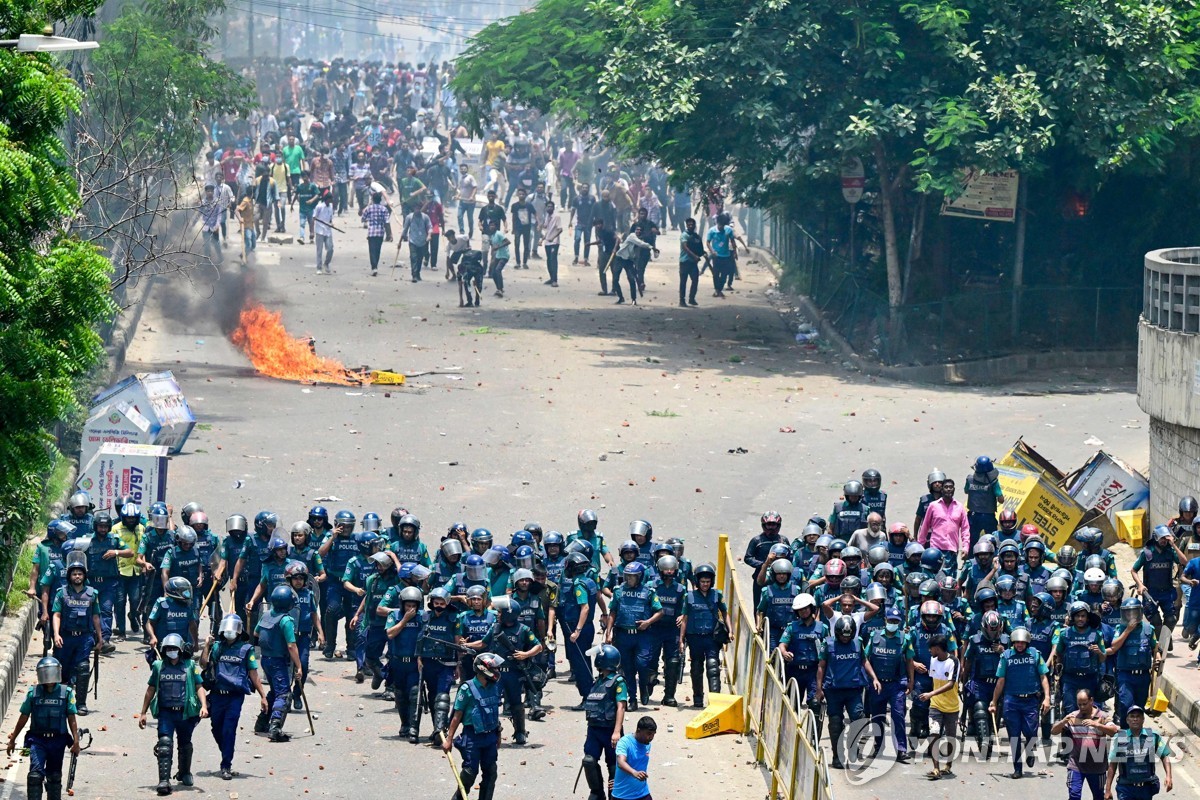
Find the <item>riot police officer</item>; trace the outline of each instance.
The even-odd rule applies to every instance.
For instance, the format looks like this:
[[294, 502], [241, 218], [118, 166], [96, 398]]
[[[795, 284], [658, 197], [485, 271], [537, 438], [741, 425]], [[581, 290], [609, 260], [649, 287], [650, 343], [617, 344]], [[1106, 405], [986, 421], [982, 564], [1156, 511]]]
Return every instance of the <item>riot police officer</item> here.
[[[482, 775], [478, 796], [479, 800], [492, 800], [497, 776], [496, 766], [500, 736], [500, 709], [501, 695], [499, 683], [505, 660], [493, 653], [482, 653], [474, 659], [474, 678], [461, 684], [454, 701], [452, 714], [447, 733], [441, 744], [443, 752], [449, 753], [452, 747], [457, 747], [462, 755], [460, 783], [469, 792], [477, 776]], [[456, 791], [451, 800], [468, 800]], [[454, 735], [461, 725], [462, 734]]]
[[973, 469], [964, 482], [964, 491], [966, 495], [966, 505], [972, 545], [984, 534], [993, 532], [997, 527], [996, 510], [1004, 504], [1004, 497], [998, 478], [998, 473], [989, 457], [980, 455], [975, 461]]
[[313, 528], [306, 522], [295, 522], [290, 529], [290, 546], [287, 553], [287, 560], [292, 561], [298, 561], [304, 564], [308, 575], [315, 585], [320, 585], [325, 583], [327, 576], [324, 565], [324, 561], [319, 552], [319, 544], [313, 540]]
[[1152, 625], [1144, 620], [1142, 604], [1137, 598], [1129, 597], [1121, 603], [1121, 621], [1116, 627], [1113, 640], [1106, 650], [1107, 657], [1116, 656], [1114, 667], [1117, 686], [1116, 705], [1116, 723], [1125, 728], [1127, 710], [1133, 706], [1142, 704], [1148, 696], [1152, 670], [1161, 668], [1161, 656], [1157, 648], [1157, 635]]
[[932, 692], [934, 687], [928, 673], [930, 661], [929, 640], [935, 635], [941, 635], [947, 638], [948, 654], [956, 654], [957, 646], [952, 630], [946, 622], [943, 606], [935, 600], [927, 600], [919, 606], [920, 622], [909, 630], [905, 648], [909, 690], [913, 698], [909, 713], [910, 721], [910, 738], [914, 740], [924, 738], [929, 732], [929, 702], [920, 700], [920, 695]]
[[259, 615], [257, 603], [243, 597], [239, 599], [238, 594], [244, 586], [251, 599], [261, 583], [263, 565], [270, 560], [275, 531], [278, 526], [278, 516], [272, 512], [264, 510], [256, 514], [253, 521], [254, 535], [246, 538], [233, 569], [233, 574], [230, 583], [231, 600], [236, 603], [239, 613], [246, 613], [246, 630], [253, 630]]
[[827, 627], [819, 617], [815, 599], [811, 594], [803, 593], [794, 598], [792, 602], [793, 618], [782, 633], [778, 649], [785, 663], [785, 678], [796, 680], [802, 698], [813, 712], [819, 732], [823, 718], [821, 706], [816, 700], [817, 688], [817, 667], [828, 633]]
[[290, 586], [280, 585], [272, 590], [269, 598], [270, 611], [262, 615], [255, 632], [257, 636], [262, 655], [262, 666], [271, 687], [266, 698], [271, 710], [260, 714], [255, 726], [256, 732], [268, 732], [271, 742], [287, 742], [291, 737], [282, 730], [289, 708], [290, 695], [294, 677], [303, 673], [297, 645], [296, 622], [291, 613], [296, 603], [296, 594]]
[[760, 631], [769, 630], [768, 643], [769, 650], [774, 650], [778, 645], [784, 630], [793, 617], [792, 606], [794, 598], [800, 594], [800, 589], [792, 580], [794, 568], [792, 562], [784, 557], [772, 561], [769, 569], [771, 578], [770, 583], [763, 589], [757, 608], [757, 626]]
[[[773, 546], [782, 545], [790, 550], [789, 540], [780, 534], [782, 522], [781, 517], [776, 511], [768, 511], [760, 517], [761, 533], [752, 538], [748, 544], [743, 560], [754, 572], [758, 571], [766, 560]], [[753, 603], [757, 607], [762, 589], [755, 583], [753, 587]]]
[[[369, 560], [376, 572], [366, 579], [363, 594], [351, 620], [351, 628], [358, 631], [363, 643], [363, 671], [371, 676], [371, 690], [378, 690], [386, 678], [381, 660], [387, 642], [386, 619], [389, 609], [382, 604], [384, 597], [397, 585], [398, 580], [394, 562], [389, 554], [378, 552], [371, 555]], [[385, 696], [385, 700], [391, 700], [391, 696]]]
[[878, 469], [870, 468], [864, 471], [861, 476], [864, 489], [862, 500], [867, 507], [869, 512], [877, 513], [886, 521], [887, 493], [881, 491], [882, 477]]
[[82, 552], [73, 551], [67, 555], [66, 564], [67, 583], [57, 591], [51, 605], [54, 648], [55, 657], [60, 665], [61, 680], [75, 687], [78, 713], [85, 716], [88, 712], [86, 704], [91, 674], [90, 666], [92, 649], [103, 639], [97, 589], [86, 584], [87, 572], [86, 556]]
[[118, 536], [112, 532], [112, 522], [106, 513], [96, 525], [95, 517], [92, 517], [92, 531], [89, 545], [86, 551], [89, 565], [88, 582], [97, 591], [103, 635], [103, 640], [96, 642], [102, 653], [112, 653], [117, 648], [110, 642], [113, 623], [113, 613], [120, 576], [117, 557], [125, 552], [124, 545]]
[[1166, 740], [1155, 731], [1144, 728], [1145, 712], [1141, 705], [1134, 705], [1127, 709], [1128, 720], [1113, 738], [1110, 748], [1105, 788], [1105, 800], [1112, 800], [1114, 777], [1118, 776], [1116, 790], [1118, 800], [1150, 800], [1161, 789], [1155, 767], [1155, 758], [1160, 759], [1164, 770], [1165, 790], [1169, 792], [1173, 789], [1172, 765], [1169, 757], [1171, 753]]
[[29, 688], [21, 705], [18, 719], [8, 740], [7, 754], [11, 757], [15, 748], [17, 737], [28, 721], [32, 723], [24, 741], [29, 750], [30, 766], [26, 784], [27, 800], [42, 800], [44, 785], [46, 800], [61, 800], [62, 768], [65, 751], [69, 744], [73, 755], [78, 755], [80, 751], [74, 691], [63, 682], [61, 664], [54, 657], [43, 657], [36, 665], [37, 683]]
[[178, 771], [175, 777], [184, 786], [193, 786], [191, 767], [193, 752], [192, 735], [200, 719], [208, 717], [207, 699], [199, 667], [190, 657], [184, 655], [184, 643], [178, 634], [169, 634], [161, 643], [162, 658], [153, 662], [139, 719], [139, 729], [146, 729], [148, 711], [154, 714], [158, 722], [158, 739], [154, 751], [157, 758], [159, 780], [156, 791], [160, 795], [168, 795], [173, 791], [170, 783], [173, 740], [178, 742]]
[[200, 594], [200, 583], [202, 562], [200, 554], [196, 547], [198, 538], [196, 533], [190, 526], [184, 525], [175, 532], [175, 545], [167, 551], [159, 565], [161, 581], [165, 592], [168, 580], [177, 577], [186, 579], [194, 591], [192, 600], [197, 609], [202, 601]]
[[[989, 709], [993, 715], [1002, 706], [1005, 725], [1009, 736], [1014, 768], [1012, 778], [1021, 778], [1023, 773], [1021, 741], [1025, 741], [1027, 750], [1037, 733], [1040, 715], [1050, 710], [1050, 695], [1047, 674], [1049, 670], [1040, 653], [1030, 646], [1031, 636], [1024, 627], [1013, 630], [1010, 636], [1011, 648], [1002, 653], [997, 669], [998, 678]], [[1032, 767], [1037, 756], [1031, 749], [1025, 758], [1025, 764]]]
[[[145, 529], [138, 547], [137, 562], [144, 577], [142, 592], [141, 616], [143, 623], [156, 603], [164, 594], [164, 588], [161, 577], [161, 564], [163, 559], [175, 543], [167, 504], [157, 501], [149, 507], [149, 527]], [[122, 525], [141, 525], [141, 511], [134, 505], [126, 515], [124, 506], [120, 510]], [[149, 635], [143, 628], [143, 644], [149, 644]]]
[[461, 542], [456, 537], [449, 537], [441, 542], [433, 565], [434, 583], [450, 589], [447, 585], [454, 578], [462, 574], [465, 567], [464, 560], [464, 550]]
[[[1178, 620], [1176, 605], [1177, 594], [1174, 580], [1177, 569], [1186, 565], [1187, 559], [1175, 544], [1173, 532], [1166, 526], [1161, 524], [1153, 529], [1151, 545], [1143, 548], [1134, 563], [1131, 572], [1138, 593], [1147, 592], [1160, 609], [1164, 627], [1172, 633]], [[1142, 569], [1142, 577], [1138, 576], [1138, 569]]]
[[727, 609], [721, 592], [715, 586], [716, 569], [708, 563], [697, 566], [694, 572], [695, 588], [687, 593], [683, 607], [680, 634], [681, 650], [686, 642], [691, 663], [690, 671], [693, 693], [693, 705], [697, 708], [704, 708], [705, 678], [710, 692], [720, 692], [720, 645], [716, 635], [720, 626], [727, 630]]
[[1018, 596], [1022, 599], [1026, 599], [1044, 590], [1052, 575], [1052, 571], [1045, 566], [1046, 547], [1041, 541], [1036, 539], [1027, 542], [1023, 552], [1025, 563], [1020, 566], [1020, 578], [1018, 582]]
[[561, 585], [566, 556], [565, 549], [565, 538], [559, 531], [551, 531], [545, 534], [543, 541], [544, 553], [543, 562], [546, 568], [548, 579], [556, 584]]
[[59, 588], [66, 583], [63, 545], [73, 533], [74, 528], [70, 523], [59, 520], [49, 522], [46, 537], [37, 546], [34, 553], [27, 594], [38, 601], [38, 629], [43, 632], [43, 655], [48, 653], [53, 644], [53, 632], [50, 620], [51, 609], [50, 605]]
[[[436, 745], [447, 728], [451, 709], [450, 693], [454, 683], [457, 658], [454, 648], [458, 613], [449, 605], [449, 594], [444, 588], [438, 587], [429, 592], [429, 609], [422, 614], [422, 635], [417, 652], [421, 658], [421, 678], [426, 694], [432, 704], [431, 714], [433, 727], [430, 742]], [[416, 709], [419, 697], [410, 695], [410, 705]]]
[[988, 711], [998, 679], [997, 670], [1001, 656], [1010, 647], [1010, 639], [1004, 632], [1004, 621], [995, 610], [986, 612], [982, 615], [980, 630], [968, 638], [964, 650], [962, 673], [965, 679], [964, 710], [970, 715], [969, 722], [973, 734], [982, 747], [989, 748], [995, 720]]
[[[521, 605], [520, 622], [534, 632], [539, 641], [546, 642], [549, 618], [547, 606], [542, 595], [543, 584], [535, 583], [533, 569], [521, 566], [514, 572], [510, 596]], [[535, 721], [545, 718], [546, 712], [541, 704], [542, 692], [539, 687], [530, 690], [529, 707], [529, 718]], [[546, 652], [544, 647], [536, 659], [537, 666], [544, 669], [544, 663], [542, 657]], [[532, 559], [532, 547], [523, 544], [518, 551], [529, 551]], [[519, 557], [518, 564], [522, 563]]]
[[600, 769], [599, 759], [603, 754], [610, 784], [614, 781], [616, 766], [615, 746], [620, 738], [629, 697], [627, 686], [620, 670], [621, 658], [619, 651], [611, 645], [603, 644], [595, 658], [597, 674], [592, 689], [584, 702], [587, 727], [582, 768], [589, 790], [589, 800], [606, 800], [608, 794]]
[[864, 717], [863, 690], [867, 684], [862, 643], [857, 634], [857, 626], [853, 617], [844, 614], [833, 622], [833, 634], [827, 641], [818, 666], [818, 681], [817, 700], [825, 700], [833, 755], [830, 766], [835, 769], [844, 768], [847, 752], [843, 734], [845, 726], [844, 714], [852, 723]]
[[[321, 647], [323, 636], [316, 595], [312, 588], [313, 584], [306, 565], [300, 561], [290, 561], [285, 571], [286, 582], [296, 594], [296, 603], [291, 612], [295, 622], [296, 644], [301, 666], [301, 671], [297, 679], [297, 686], [302, 687], [307, 681], [309, 673], [309, 659], [312, 646]], [[303, 711], [301, 692], [298, 687], [292, 694], [292, 710]]]
[[1107, 576], [1111, 578], [1117, 577], [1115, 555], [1110, 551], [1102, 546], [1104, 535], [1099, 529], [1092, 527], [1085, 527], [1075, 531], [1074, 538], [1082, 545], [1083, 549], [1080, 555], [1086, 560], [1088, 556], [1099, 555], [1104, 561], [1104, 570]]
[[582, 702], [591, 690], [593, 682], [591, 660], [586, 654], [592, 646], [595, 636], [595, 613], [598, 605], [602, 610], [602, 614], [607, 616], [607, 607], [598, 587], [590, 574], [591, 560], [581, 553], [573, 553], [567, 556], [564, 568], [564, 586], [559, 598], [559, 618], [563, 634], [563, 642], [571, 669], [571, 673], [581, 700], [578, 710], [582, 710]]
[[652, 586], [646, 585], [644, 565], [637, 561], [624, 565], [624, 584], [617, 588], [611, 602], [605, 641], [615, 646], [621, 654], [623, 673], [630, 691], [629, 710], [637, 710], [639, 698], [642, 704], [649, 703], [650, 636], [648, 632], [662, 616], [662, 607]]
[[542, 645], [531, 630], [520, 622], [521, 606], [519, 602], [506, 597], [507, 602], [498, 605], [498, 622], [483, 640], [485, 649], [500, 656], [503, 661], [499, 677], [499, 685], [514, 726], [514, 745], [524, 745], [528, 739], [525, 721], [524, 693], [535, 691], [538, 687], [532, 684], [527, 672], [521, 663], [529, 660], [542, 650]]
[[233, 514], [227, 518], [225, 523], [227, 536], [222, 540], [219, 551], [222, 562], [218, 569], [217, 581], [229, 577], [228, 585], [230, 589], [231, 611], [241, 617], [244, 631], [248, 618], [244, 609], [252, 592], [253, 581], [248, 579], [248, 574], [244, 572], [237, 576], [237, 581], [233, 580], [236, 570], [236, 566], [246, 545], [248, 526], [246, 518], [240, 514]]
[[199, 606], [204, 604], [205, 598], [209, 598], [207, 608], [200, 609], [201, 613], [209, 613], [214, 629], [222, 614], [219, 591], [211, 591], [219, 580], [222, 573], [221, 561], [219, 555], [220, 541], [215, 533], [211, 531], [207, 514], [202, 510], [197, 510], [189, 516], [187, 524], [195, 533], [196, 537], [195, 549], [200, 559], [200, 580], [196, 587], [196, 599]]
[[1100, 679], [1107, 656], [1099, 617], [1083, 601], [1074, 601], [1069, 608], [1070, 626], [1059, 630], [1055, 638], [1050, 663], [1052, 669], [1061, 663], [1062, 671], [1063, 715], [1076, 711], [1076, 696], [1080, 690], [1086, 689], [1094, 696], [1099, 693]]
[[598, 517], [595, 511], [590, 509], [585, 509], [580, 511], [577, 517], [578, 529], [567, 536], [567, 544], [582, 540], [590, 544], [593, 550], [591, 558], [593, 568], [599, 570], [601, 559], [609, 565], [613, 566], [613, 559], [605, 542], [603, 534], [597, 531]]
[[85, 537], [91, 534], [93, 527], [93, 512], [95, 507], [86, 491], [78, 491], [71, 495], [67, 503], [68, 511], [60, 516], [59, 520], [69, 523], [75, 527], [75, 535], [79, 537]]
[[468, 675], [472, 673], [474, 657], [483, 650], [483, 639], [498, 620], [494, 611], [485, 607], [488, 597], [486, 588], [482, 586], [473, 586], [466, 590], [466, 610], [458, 614], [456, 625], [456, 642], [469, 650], [464, 650], [459, 667], [461, 675]]
[[321, 545], [318, 551], [325, 561], [326, 571], [331, 576], [322, 592], [322, 599], [325, 605], [323, 624], [326, 639], [323, 654], [327, 660], [342, 657], [342, 651], [336, 650], [339, 621], [345, 619], [347, 653], [354, 653], [355, 636], [350, 622], [357, 599], [344, 585], [343, 579], [350, 561], [358, 554], [359, 544], [351, 537], [357, 520], [351, 512], [343, 510], [336, 513], [333, 531]]
[[212, 688], [208, 700], [212, 733], [220, 751], [220, 776], [224, 781], [233, 779], [232, 765], [239, 722], [245, 697], [253, 692], [260, 696], [260, 713], [266, 714], [268, 710], [267, 695], [259, 676], [259, 665], [253, 646], [245, 637], [242, 619], [232, 611], [221, 619], [218, 628], [219, 639], [209, 636], [200, 660], [201, 669], [209, 670], [211, 664]]
[[896, 761], [905, 764], [910, 760], [905, 729], [907, 684], [904, 653], [903, 612], [895, 606], [889, 606], [884, 613], [884, 627], [873, 630], [866, 642], [864, 668], [870, 683], [870, 688], [867, 694], [868, 710], [876, 727], [875, 754], [881, 754], [886, 718], [890, 713], [892, 733], [896, 749]]
[[927, 494], [920, 496], [915, 514], [913, 530], [920, 530], [928, 508], [935, 502], [943, 496], [942, 485], [947, 476], [941, 471], [936, 469], [927, 474]]
[[651, 640], [650, 662], [652, 669], [656, 671], [661, 657], [663, 663], [664, 689], [663, 705], [674, 708], [679, 704], [675, 697], [676, 688], [682, 677], [682, 656], [679, 644], [678, 632], [680, 615], [687, 590], [686, 586], [678, 580], [678, 558], [673, 555], [662, 555], [657, 562], [658, 580], [654, 588], [662, 609], [662, 615], [650, 630]]
[[389, 611], [385, 623], [388, 646], [387, 678], [389, 689], [393, 692], [396, 709], [401, 721], [399, 736], [408, 739], [413, 745], [418, 743], [417, 716], [419, 712], [420, 672], [418, 665], [418, 646], [423, 632], [421, 610], [424, 600], [423, 592], [418, 587], [404, 587], [399, 594], [397, 607]]
[[829, 518], [830, 534], [837, 540], [848, 541], [855, 531], [866, 527], [867, 517], [871, 510], [863, 500], [864, 488], [862, 483], [856, 480], [852, 480], [845, 483], [843, 487], [843, 500], [834, 504], [832, 513]]
[[393, 526], [387, 531], [388, 548], [401, 563], [415, 562], [427, 567], [431, 567], [432, 563], [427, 547], [419, 538], [421, 524], [419, 519], [414, 515], [406, 513], [397, 516], [395, 509], [392, 513]]
[[655, 560], [653, 556], [654, 544], [652, 540], [653, 528], [650, 522], [644, 519], [631, 522], [629, 528], [630, 538], [638, 547], [637, 561], [645, 566], [648, 573], [653, 573], [655, 566]]
[[190, 654], [198, 639], [198, 616], [195, 609], [193, 589], [185, 578], [177, 577], [169, 579], [166, 588], [166, 596], [157, 600], [146, 621], [146, 627], [150, 642], [150, 648], [146, 654], [148, 661], [160, 655], [157, 651], [161, 640], [172, 633], [180, 636]]

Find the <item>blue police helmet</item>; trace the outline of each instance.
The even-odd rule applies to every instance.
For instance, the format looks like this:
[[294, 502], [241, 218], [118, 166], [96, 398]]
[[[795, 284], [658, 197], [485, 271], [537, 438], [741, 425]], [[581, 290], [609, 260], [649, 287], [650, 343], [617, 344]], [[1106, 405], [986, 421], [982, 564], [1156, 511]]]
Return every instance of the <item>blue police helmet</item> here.
[[270, 603], [273, 610], [278, 613], [285, 613], [291, 610], [294, 606], [297, 600], [296, 592], [289, 586], [285, 585], [281, 585], [274, 588], [270, 595]]
[[594, 663], [597, 669], [613, 672], [619, 668], [620, 664], [620, 653], [615, 646], [608, 644], [603, 644], [594, 658]]

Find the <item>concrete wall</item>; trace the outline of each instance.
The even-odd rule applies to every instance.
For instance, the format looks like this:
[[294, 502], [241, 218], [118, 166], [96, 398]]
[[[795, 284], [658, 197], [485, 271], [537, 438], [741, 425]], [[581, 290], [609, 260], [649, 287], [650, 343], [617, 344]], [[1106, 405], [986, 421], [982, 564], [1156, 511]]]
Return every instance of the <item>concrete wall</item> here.
[[1200, 336], [1165, 330], [1142, 320], [1139, 324], [1138, 367], [1138, 405], [1151, 416], [1149, 435], [1150, 447], [1151, 525], [1163, 523], [1175, 515], [1179, 498], [1184, 495], [1200, 496]]
[[1178, 499], [1186, 494], [1200, 497], [1200, 429], [1173, 425], [1151, 417], [1149, 433], [1150, 443], [1151, 525], [1164, 523], [1176, 514]]

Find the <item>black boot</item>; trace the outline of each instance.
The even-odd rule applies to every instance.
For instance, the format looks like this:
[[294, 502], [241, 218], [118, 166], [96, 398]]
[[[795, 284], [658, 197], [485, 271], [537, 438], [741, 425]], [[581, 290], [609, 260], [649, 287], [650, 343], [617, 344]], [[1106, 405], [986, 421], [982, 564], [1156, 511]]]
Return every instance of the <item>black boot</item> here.
[[582, 764], [583, 773], [589, 790], [588, 800], [606, 800], [606, 789], [601, 772], [600, 764], [591, 756], [584, 756]]
[[87, 716], [89, 712], [87, 705], [87, 699], [90, 686], [91, 669], [80, 671], [75, 675], [74, 682], [77, 711], [77, 716]]
[[178, 770], [176, 774], [176, 779], [184, 786], [192, 786], [194, 782], [191, 770], [191, 766], [193, 751], [193, 745], [190, 743], [187, 744], [181, 743], [178, 746]]
[[719, 693], [721, 689], [720, 663], [717, 657], [709, 656], [705, 662], [705, 670], [708, 682], [708, 686], [710, 693]]
[[693, 707], [700, 709], [704, 708], [704, 666], [693, 661], [690, 673], [693, 693]]
[[278, 720], [273, 720], [270, 724], [268, 732], [270, 741], [277, 743], [290, 741], [291, 736], [282, 730], [283, 722], [282, 718]]
[[844, 718], [840, 717], [831, 717], [829, 720], [829, 735], [833, 754], [830, 766], [835, 769], [844, 769], [844, 763], [843, 757], [844, 749], [843, 735], [844, 727]]
[[512, 710], [512, 720], [514, 728], [514, 736], [513, 741], [515, 745], [523, 745], [527, 743], [527, 736], [525, 724], [525, 708], [520, 704], [515, 704]]
[[431, 744], [440, 747], [445, 733], [448, 728], [451, 714], [452, 702], [449, 694], [443, 693], [435, 696], [431, 716], [434, 729], [429, 738]]
[[669, 707], [678, 707], [678, 702], [675, 697], [676, 688], [680, 679], [681, 665], [675, 661], [668, 661], [664, 669], [664, 697], [663, 704]]
[[159, 779], [156, 790], [158, 795], [163, 796], [171, 794], [172, 790], [170, 782], [172, 755], [172, 737], [160, 736], [154, 750], [157, 759]]
[[[471, 771], [464, 768], [459, 771], [459, 781], [464, 788], [469, 792], [473, 786], [475, 780], [478, 774], [478, 771]], [[456, 790], [451, 800], [468, 800], [462, 796], [460, 790]]]
[[30, 773], [27, 778], [27, 796], [28, 800], [43, 800], [43, 775]]
[[266, 733], [269, 728], [269, 714], [266, 712], [260, 712], [257, 717], [254, 726], [255, 733]]
[[411, 712], [407, 693], [401, 692], [396, 692], [394, 701], [401, 723], [401, 727], [399, 733], [399, 737], [404, 739], [413, 737]]
[[48, 773], [45, 778], [45, 782], [46, 800], [61, 800], [62, 780], [62, 772], [56, 773]]
[[497, 765], [494, 761], [489, 764], [485, 764], [481, 765], [482, 772], [480, 785], [478, 795], [478, 800], [492, 800], [497, 779]]
[[410, 719], [411, 719], [410, 732], [409, 740], [411, 744], [418, 744], [419, 740], [420, 714], [419, 715], [420, 703], [420, 684], [409, 691], [408, 695]]

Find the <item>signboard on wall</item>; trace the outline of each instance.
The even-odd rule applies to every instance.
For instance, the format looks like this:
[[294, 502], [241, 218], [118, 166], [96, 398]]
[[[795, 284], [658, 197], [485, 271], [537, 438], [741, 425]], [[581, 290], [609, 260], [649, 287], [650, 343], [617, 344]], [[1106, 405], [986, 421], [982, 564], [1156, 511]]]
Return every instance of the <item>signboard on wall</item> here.
[[953, 200], [943, 200], [941, 215], [1012, 223], [1015, 219], [1018, 198], [1019, 172], [1015, 170], [992, 173], [987, 173], [968, 168], [962, 175], [963, 192]]

